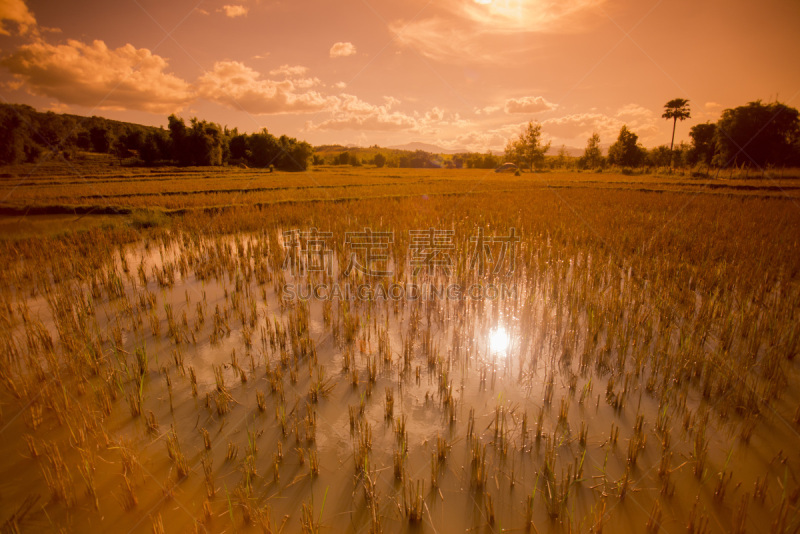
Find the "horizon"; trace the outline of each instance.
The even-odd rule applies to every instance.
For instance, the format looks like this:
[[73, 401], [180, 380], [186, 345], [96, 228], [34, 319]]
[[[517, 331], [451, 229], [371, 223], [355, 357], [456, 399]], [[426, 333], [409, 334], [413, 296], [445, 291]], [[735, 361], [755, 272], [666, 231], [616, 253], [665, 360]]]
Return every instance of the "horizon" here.
[[744, 1], [693, 6], [686, 2], [637, 4], [626, 0], [571, 0], [566, 4], [514, 0], [448, 1], [439, 4], [370, 2], [315, 6], [305, 15], [308, 6], [257, 2], [137, 3], [122, 6], [83, 1], [81, 7], [11, 0], [0, 6], [0, 91], [3, 101], [30, 105], [37, 109], [106, 118], [154, 126], [165, 126], [167, 116], [196, 117], [248, 133], [265, 128], [319, 145], [395, 146], [413, 143], [433, 144], [445, 150], [498, 151], [530, 120], [541, 122], [543, 137], [555, 147], [581, 148], [595, 130], [607, 147], [625, 123], [647, 148], [668, 144], [673, 122], [661, 118], [664, 103], [675, 97], [689, 98], [693, 116], [678, 125], [674, 142], [689, 141], [690, 126], [718, 119], [722, 110], [757, 100], [778, 101], [795, 108], [800, 89], [800, 74], [780, 61], [800, 52], [793, 30], [800, 21], [800, 4], [788, 5], [773, 0], [755, 7]]

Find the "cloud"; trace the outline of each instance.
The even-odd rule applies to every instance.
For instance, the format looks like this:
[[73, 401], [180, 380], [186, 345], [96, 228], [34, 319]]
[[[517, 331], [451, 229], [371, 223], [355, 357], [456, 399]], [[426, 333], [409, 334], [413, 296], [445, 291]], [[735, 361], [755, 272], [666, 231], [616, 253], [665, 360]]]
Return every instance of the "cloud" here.
[[513, 123], [492, 128], [490, 127], [481, 127], [459, 128], [459, 132], [456, 136], [446, 140], [440, 139], [437, 143], [449, 149], [464, 150], [472, 152], [484, 152], [488, 150], [495, 152], [502, 152], [510, 139], [519, 135], [527, 123]]
[[487, 115], [492, 114], [502, 109], [498, 106], [486, 106], [482, 108], [474, 108], [474, 113], [477, 115]]
[[616, 137], [624, 122], [617, 118], [600, 113], [589, 112], [574, 114], [548, 119], [542, 122], [543, 131], [554, 137], [564, 140], [580, 140], [587, 139], [596, 131], [604, 142], [609, 142]]
[[708, 109], [718, 109], [722, 107], [721, 104], [711, 101], [707, 102], [703, 105]]
[[244, 6], [240, 5], [223, 5], [222, 9], [227, 17], [234, 18], [244, 16], [248, 13], [248, 8]]
[[331, 58], [344, 57], [350, 56], [356, 54], [356, 46], [349, 42], [336, 42], [330, 49], [329, 53]]
[[549, 102], [541, 96], [530, 97], [530, 96], [517, 99], [512, 98], [507, 100], [504, 108], [506, 113], [510, 114], [517, 113], [534, 113], [544, 111], [549, 111], [555, 109], [557, 105]]
[[104, 109], [131, 109], [164, 114], [176, 111], [185, 106], [193, 97], [189, 84], [173, 74], [165, 72], [168, 63], [164, 58], [153, 54], [147, 49], [137, 49], [130, 44], [112, 50], [102, 41], [96, 40], [89, 44], [69, 39], [66, 44], [52, 45], [39, 41], [24, 45], [0, 61], [17, 79], [25, 82], [25, 89], [32, 94], [55, 98], [64, 103]]
[[655, 117], [655, 115], [652, 111], [637, 104], [632, 103], [624, 106], [618, 109], [616, 115], [618, 117], [626, 117], [638, 120], [647, 120]]
[[261, 74], [238, 61], [221, 61], [214, 64], [212, 70], [202, 75], [196, 83], [199, 96], [234, 109], [240, 109], [253, 114], [309, 113], [331, 109], [336, 103], [335, 97], [326, 96], [314, 91], [300, 91], [319, 82], [315, 78], [310, 85], [308, 79], [300, 80], [286, 80], [277, 81], [261, 78]]
[[502, 33], [570, 31], [576, 31], [576, 21], [571, 19], [576, 15], [603, 3], [605, 0], [540, 0], [533, 2], [526, 0], [501, 0], [484, 2], [449, 0], [444, 3], [451, 6], [451, 10], [468, 20], [485, 25], [494, 33]]
[[69, 110], [69, 105], [62, 102], [52, 102], [46, 109], [55, 113], [67, 113]]
[[449, 113], [438, 107], [434, 107], [424, 112], [404, 112], [394, 108], [400, 104], [399, 100], [391, 96], [384, 96], [382, 104], [374, 104], [364, 101], [353, 95], [343, 94], [333, 97], [337, 104], [330, 110], [331, 117], [318, 123], [307, 122], [305, 130], [310, 131], [333, 130], [386, 131], [409, 131], [426, 135], [438, 135], [443, 128], [455, 131], [464, 131], [474, 126], [471, 122], [463, 119], [456, 113]]
[[394, 111], [390, 109], [399, 102], [391, 97], [385, 97], [383, 105], [375, 105], [366, 102], [353, 95], [343, 94], [334, 98], [338, 101], [332, 110], [332, 117], [317, 124], [310, 122], [306, 124], [306, 130], [358, 130], [387, 131], [410, 130], [416, 128], [418, 124], [417, 119], [403, 112]]
[[[472, 62], [496, 62], [499, 56], [495, 54], [489, 53], [484, 38], [486, 34], [479, 26], [463, 21], [459, 24], [452, 19], [436, 17], [408, 22], [398, 21], [389, 24], [389, 28], [399, 45], [414, 48], [426, 57], [439, 61], [444, 61], [454, 59], [467, 59]], [[464, 28], [470, 26], [469, 30]]]
[[20, 34], [24, 34], [36, 27], [36, 20], [23, 0], [2, 0], [0, 3], [0, 35], [11, 35], [10, 31], [3, 26], [3, 21], [10, 21], [16, 23]]
[[543, 132], [568, 144], [582, 146], [589, 137], [595, 132], [599, 134], [603, 143], [611, 143], [615, 141], [622, 126], [627, 125], [630, 130], [640, 136], [640, 141], [644, 142], [651, 136], [658, 133], [658, 123], [659, 119], [654, 112], [637, 104], [628, 104], [618, 109], [614, 116], [598, 112], [590, 112], [573, 114], [549, 119], [542, 121]]
[[286, 64], [274, 69], [269, 71], [269, 74], [273, 76], [279, 76], [292, 77], [301, 76], [308, 72], [309, 69], [306, 67], [298, 65], [292, 66]]
[[509, 138], [498, 131], [472, 131], [467, 133], [461, 134], [451, 139], [438, 141], [439, 145], [451, 150], [466, 150], [470, 152], [484, 152], [488, 150], [502, 150]]
[[533, 2], [526, 0], [498, 0], [482, 2], [471, 0], [444, 0], [436, 5], [443, 13], [426, 18], [408, 22], [400, 20], [390, 23], [389, 27], [399, 44], [417, 49], [423, 55], [439, 61], [453, 60], [471, 62], [495, 62], [506, 59], [512, 55], [535, 47], [535, 39], [520, 45], [518, 34], [551, 32], [572, 33], [582, 31], [585, 25], [579, 16], [607, 0], [540, 0]]
[[347, 85], [345, 82], [341, 81], [333, 84], [333, 87], [337, 89], [341, 90], [347, 87]]

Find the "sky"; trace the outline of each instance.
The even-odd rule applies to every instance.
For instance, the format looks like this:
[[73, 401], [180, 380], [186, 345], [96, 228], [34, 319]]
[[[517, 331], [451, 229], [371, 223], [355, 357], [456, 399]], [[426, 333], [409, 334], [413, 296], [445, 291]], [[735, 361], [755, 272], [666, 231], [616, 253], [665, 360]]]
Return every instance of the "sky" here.
[[543, 135], [554, 146], [583, 147], [594, 131], [605, 145], [612, 143], [625, 123], [647, 147], [669, 144], [673, 123], [661, 118], [665, 102], [677, 97], [689, 99], [692, 117], [677, 125], [676, 142], [689, 141], [690, 126], [719, 118], [721, 111], [759, 99], [800, 107], [800, 2], [793, 0], [393, 0], [169, 0], [70, 0], [0, 0], [0, 102], [25, 103], [38, 109], [99, 116], [151, 125], [165, 125], [171, 112], [188, 120], [194, 116], [249, 133], [266, 128], [275, 135], [286, 134], [312, 143], [393, 146], [416, 141], [471, 151], [501, 150], [530, 120], [541, 122]]

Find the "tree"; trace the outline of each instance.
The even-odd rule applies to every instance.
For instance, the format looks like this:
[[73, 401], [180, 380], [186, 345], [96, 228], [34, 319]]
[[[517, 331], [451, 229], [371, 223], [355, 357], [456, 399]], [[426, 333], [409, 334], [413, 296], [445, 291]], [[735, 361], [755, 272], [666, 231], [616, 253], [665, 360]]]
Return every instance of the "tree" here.
[[249, 151], [247, 143], [247, 136], [243, 134], [241, 135], [235, 135], [231, 138], [229, 143], [230, 157], [234, 160], [246, 160], [249, 156]]
[[664, 106], [665, 110], [662, 116], [662, 118], [673, 120], [673, 126], [672, 137], [670, 147], [670, 151], [672, 151], [674, 146], [674, 139], [677, 120], [684, 120], [691, 117], [689, 105], [689, 100], [682, 98], [677, 98], [669, 101]]
[[248, 147], [250, 154], [250, 165], [257, 167], [267, 167], [270, 165], [275, 165], [280, 151], [276, 138], [268, 133], [267, 129], [263, 128], [261, 132], [249, 136], [248, 141]]
[[689, 159], [692, 164], [696, 164], [701, 163], [707, 165], [711, 165], [715, 150], [715, 138], [716, 126], [710, 122], [693, 126], [690, 130], [689, 134], [692, 140], [692, 146], [689, 153]]
[[645, 156], [645, 150], [641, 145], [637, 144], [638, 136], [629, 130], [625, 124], [620, 131], [617, 141], [609, 147], [608, 154], [609, 164], [622, 166], [635, 167], [641, 164]]
[[172, 147], [172, 157], [180, 165], [190, 165], [192, 160], [186, 126], [183, 119], [173, 114], [168, 117], [168, 128], [170, 132], [170, 136]]
[[157, 142], [155, 138], [155, 134], [150, 133], [143, 142], [139, 150], [139, 155], [142, 161], [147, 165], [151, 165], [158, 160], [159, 155], [159, 150]]
[[569, 161], [569, 153], [567, 150], [565, 145], [561, 145], [563, 146], [560, 148], [557, 156], [555, 162], [556, 167], [561, 168], [566, 168]]
[[544, 160], [544, 156], [550, 147], [550, 142], [543, 144], [541, 141], [541, 124], [530, 121], [523, 132], [519, 136], [516, 140], [510, 140], [505, 151], [506, 159], [512, 161], [517, 164], [526, 164], [532, 172], [535, 164], [540, 163]]
[[346, 151], [341, 153], [335, 158], [334, 163], [336, 165], [348, 165], [350, 162], [350, 156], [349, 152]]
[[169, 139], [163, 130], [154, 129], [147, 134], [139, 150], [139, 156], [144, 163], [149, 166], [160, 160], [168, 160], [170, 157], [170, 146]]
[[120, 164], [122, 164], [123, 160], [131, 157], [132, 155], [131, 151], [128, 148], [122, 138], [117, 138], [112, 144], [112, 152], [116, 155], [118, 159]]
[[281, 156], [276, 166], [282, 169], [296, 171], [303, 171], [307, 169], [309, 159], [311, 159], [313, 152], [313, 148], [308, 142], [298, 142], [296, 139], [283, 136], [281, 137], [283, 149]]
[[223, 145], [224, 139], [222, 128], [217, 124], [199, 120], [194, 117], [191, 122], [192, 126], [189, 133], [190, 138], [191, 154], [192, 164], [202, 166], [217, 166], [222, 164], [223, 158]]
[[796, 157], [796, 147], [800, 139], [800, 122], [798, 110], [778, 102], [764, 104], [759, 100], [737, 108], [724, 110], [715, 130], [715, 152], [714, 161], [718, 166], [741, 165], [763, 167], [769, 165], [790, 165]]
[[649, 165], [656, 167], [662, 167], [671, 166], [673, 150], [665, 145], [660, 145], [662, 146], [655, 147], [649, 151], [647, 157]]
[[583, 155], [580, 162], [583, 167], [593, 169], [601, 167], [603, 163], [602, 151], [600, 147], [600, 136], [595, 131], [589, 139]]
[[73, 141], [71, 138], [75, 128], [74, 120], [67, 116], [49, 111], [43, 114], [38, 114], [36, 128], [34, 132], [34, 139], [52, 152], [56, 152]]
[[2, 108], [0, 111], [0, 164], [13, 164], [22, 161], [25, 157], [23, 137], [25, 133], [18, 115], [11, 109]]
[[377, 153], [374, 158], [374, 163], [376, 167], [381, 168], [386, 164], [386, 157], [381, 153]]
[[108, 153], [112, 143], [112, 137], [107, 128], [100, 126], [95, 126], [90, 129], [89, 133], [91, 145], [94, 151], [100, 153]]

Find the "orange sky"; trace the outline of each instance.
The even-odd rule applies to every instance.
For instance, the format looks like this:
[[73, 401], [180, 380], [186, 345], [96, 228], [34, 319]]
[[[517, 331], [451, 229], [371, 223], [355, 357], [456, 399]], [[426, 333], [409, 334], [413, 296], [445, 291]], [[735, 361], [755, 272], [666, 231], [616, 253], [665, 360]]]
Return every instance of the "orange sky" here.
[[165, 126], [169, 113], [203, 118], [249, 132], [265, 127], [275, 134], [287, 133], [315, 144], [332, 143], [387, 146], [415, 141], [468, 150], [502, 149], [529, 119], [539, 120], [554, 146], [584, 147], [593, 130], [599, 132], [604, 145], [613, 141], [623, 123], [636, 132], [646, 146], [668, 144], [672, 126], [660, 117], [664, 102], [675, 97], [690, 98], [693, 118], [679, 125], [675, 141], [687, 140], [690, 125], [718, 118], [721, 110], [757, 99], [777, 100], [800, 108], [800, 2], [793, 0], [637, 0], [363, 0], [309, 1], [227, 0], [217, 1], [147, 0], [104, 1], [0, 0], [0, 97], [4, 102], [25, 103], [40, 108]]

